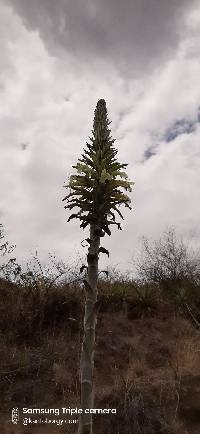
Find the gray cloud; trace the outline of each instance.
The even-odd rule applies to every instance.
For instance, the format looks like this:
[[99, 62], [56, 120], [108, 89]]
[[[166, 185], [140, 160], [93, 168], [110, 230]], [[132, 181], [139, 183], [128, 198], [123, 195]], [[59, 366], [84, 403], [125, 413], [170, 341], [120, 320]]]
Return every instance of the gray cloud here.
[[173, 140], [177, 137], [182, 134], [190, 134], [194, 132], [198, 123], [198, 122], [193, 121], [185, 119], [179, 119], [181, 120], [177, 120], [170, 128], [169, 127], [166, 131], [163, 138], [167, 143]]
[[144, 161], [145, 161], [149, 160], [152, 156], [156, 155], [156, 153], [154, 149], [154, 147], [148, 147], [144, 152]]
[[[64, 209], [62, 199], [66, 193], [62, 186], [81, 153], [86, 140], [91, 133], [93, 114], [97, 100], [102, 97], [106, 99], [113, 137], [117, 139], [116, 143], [119, 161], [128, 163], [127, 173], [135, 184], [132, 195], [133, 212], [124, 210], [123, 232], [114, 229], [111, 237], [105, 237], [103, 244], [110, 252], [110, 260], [102, 254], [100, 267], [105, 268], [108, 264], [119, 263], [121, 268], [127, 268], [127, 262], [136, 249], [138, 236], [145, 234], [157, 238], [166, 225], [175, 225], [186, 235], [187, 230], [197, 230], [200, 218], [199, 197], [199, 151], [200, 115], [196, 110], [200, 100], [199, 77], [200, 73], [199, 40], [200, 9], [190, 27], [184, 23], [185, 15], [189, 21], [189, 10], [194, 3], [183, 1], [168, 0], [123, 2], [123, 6], [108, 0], [94, 3], [93, 11], [86, 0], [83, 8], [80, 2], [54, 1], [36, 0], [32, 1], [8, 0], [6, 4], [13, 4], [13, 9], [5, 7], [5, 1], [0, 13], [1, 73], [0, 77], [1, 95], [0, 120], [1, 134], [0, 142], [1, 154], [0, 184], [1, 188], [0, 215], [12, 243], [16, 244], [18, 257], [24, 257], [38, 249], [40, 256], [46, 259], [48, 253], [54, 251], [65, 260], [77, 257], [77, 251], [86, 252], [81, 246], [80, 241], [89, 235], [80, 229], [77, 222], [66, 223], [69, 215]], [[195, 120], [195, 130], [189, 134], [181, 133], [167, 144], [163, 139], [166, 130], [173, 130], [177, 120]], [[131, 81], [121, 75], [118, 68], [123, 66], [132, 73]], [[167, 62], [176, 49], [173, 59]], [[23, 145], [30, 143], [23, 152]]]
[[55, 55], [60, 55], [63, 50], [72, 53], [76, 58], [89, 65], [90, 60], [101, 59], [109, 61], [132, 77], [139, 72], [143, 73], [155, 66], [159, 66], [160, 62], [169, 58], [177, 47], [180, 39], [184, 32], [184, 19], [188, 11], [196, 4], [195, 0], [151, 0], [101, 0], [87, 0], [83, 4], [82, 0], [76, 0], [72, 2], [64, 0], [35, 0], [31, 2], [24, 0], [7, 0], [7, 4], [11, 5], [22, 18], [28, 29], [33, 30], [38, 30], [49, 52]]

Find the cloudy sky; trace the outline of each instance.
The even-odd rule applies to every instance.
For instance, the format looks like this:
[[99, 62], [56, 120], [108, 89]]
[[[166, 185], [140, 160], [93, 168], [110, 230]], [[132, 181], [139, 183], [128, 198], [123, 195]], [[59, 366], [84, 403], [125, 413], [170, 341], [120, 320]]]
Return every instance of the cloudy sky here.
[[120, 162], [128, 163], [127, 173], [135, 185], [131, 194], [133, 210], [124, 210], [123, 233], [114, 227], [112, 236], [103, 238], [103, 245], [110, 250], [110, 259], [101, 254], [100, 267], [117, 264], [121, 270], [130, 269], [132, 257], [136, 255], [139, 237], [143, 235], [156, 239], [169, 226], [173, 225], [185, 240], [200, 245], [200, 204], [199, 200], [200, 172], [200, 5], [198, 1], [176, 0], [75, 0], [0, 0], [0, 91], [1, 95], [0, 114], [0, 220], [4, 224], [9, 240], [17, 245], [16, 254], [19, 259], [29, 259], [31, 254], [37, 249], [41, 258], [46, 260], [51, 251], [65, 261], [86, 254], [87, 249], [81, 247], [81, 241], [88, 236], [88, 232], [80, 230], [78, 221], [66, 222], [70, 214], [64, 210], [62, 199], [66, 194], [63, 185], [69, 175], [73, 173], [72, 165], [76, 163], [91, 132], [95, 107], [98, 99], [102, 98], [106, 100], [112, 133]]

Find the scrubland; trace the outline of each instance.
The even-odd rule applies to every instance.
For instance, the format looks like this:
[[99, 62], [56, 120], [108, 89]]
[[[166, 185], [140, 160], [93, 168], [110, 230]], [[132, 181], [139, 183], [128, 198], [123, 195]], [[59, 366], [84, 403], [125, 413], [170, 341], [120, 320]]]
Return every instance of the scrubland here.
[[[107, 276], [102, 273], [99, 277], [99, 308], [96, 335], [94, 374], [95, 408], [116, 408], [116, 414], [94, 415], [94, 434], [152, 434], [156, 433], [177, 434], [196, 434], [200, 432], [200, 284], [197, 266], [187, 275], [183, 271], [175, 276], [171, 273], [154, 276], [146, 258], [146, 278], [140, 261], [140, 279], [133, 279], [126, 275], [113, 272]], [[22, 425], [22, 408], [75, 408], [80, 406], [79, 369], [84, 313], [84, 288], [79, 279], [59, 281], [55, 279], [46, 279], [32, 270], [32, 274], [24, 273], [23, 278], [12, 280], [8, 276], [0, 279], [0, 379], [1, 433], [77, 433], [77, 425], [66, 423], [61, 426], [50, 424]], [[11, 410], [15, 407], [19, 408], [20, 420], [15, 426], [11, 421]], [[159, 270], [158, 262], [155, 270]]]

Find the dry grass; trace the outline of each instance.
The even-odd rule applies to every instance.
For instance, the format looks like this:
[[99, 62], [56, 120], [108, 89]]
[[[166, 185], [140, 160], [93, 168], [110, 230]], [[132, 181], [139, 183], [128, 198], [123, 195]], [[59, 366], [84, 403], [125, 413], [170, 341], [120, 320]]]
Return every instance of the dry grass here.
[[[100, 285], [99, 296], [102, 302], [97, 323], [95, 357], [95, 408], [117, 408], [117, 415], [103, 415], [94, 418], [94, 434], [146, 434], [161, 433], [178, 434], [195, 433], [197, 424], [190, 414], [186, 421], [181, 413], [184, 406], [183, 385], [198, 377], [200, 370], [200, 332], [170, 297], [166, 297], [157, 287], [138, 288], [134, 282], [108, 282], [101, 280]], [[13, 407], [33, 406], [50, 408], [75, 407], [79, 406], [79, 365], [81, 345], [84, 300], [82, 288], [74, 285], [62, 285], [52, 288], [50, 292], [41, 287], [39, 293], [32, 288], [20, 287], [0, 281], [1, 310], [0, 325], [2, 332], [0, 340], [0, 379], [2, 422], [2, 434], [34, 432], [41, 433], [72, 433], [77, 431], [77, 427], [67, 426], [53, 428], [49, 426], [25, 429], [22, 425], [17, 425], [15, 431], [8, 421], [10, 417], [9, 410]]]

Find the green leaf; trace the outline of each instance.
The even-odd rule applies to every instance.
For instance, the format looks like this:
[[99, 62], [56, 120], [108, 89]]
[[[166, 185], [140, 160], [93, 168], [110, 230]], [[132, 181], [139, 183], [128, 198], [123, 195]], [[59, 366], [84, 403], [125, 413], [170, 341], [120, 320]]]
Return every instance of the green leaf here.
[[80, 214], [81, 213], [76, 213], [78, 214], [73, 214], [68, 218], [67, 222], [68, 222], [73, 219], [75, 218], [79, 219], [80, 217], [79, 218]]
[[100, 247], [98, 251], [99, 254], [100, 252], [103, 253], [107, 254], [109, 258], [109, 251], [103, 247]]
[[103, 169], [101, 175], [99, 182], [101, 183], [105, 183], [106, 180], [112, 180], [112, 175], [109, 174], [106, 170], [107, 169]]

